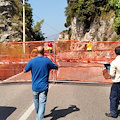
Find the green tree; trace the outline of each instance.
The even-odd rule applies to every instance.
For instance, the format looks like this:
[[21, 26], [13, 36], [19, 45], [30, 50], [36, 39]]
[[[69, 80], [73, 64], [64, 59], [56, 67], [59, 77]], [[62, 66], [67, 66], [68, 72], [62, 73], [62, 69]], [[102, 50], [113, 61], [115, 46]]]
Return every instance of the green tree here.
[[114, 25], [113, 23], [114, 29], [119, 36], [120, 32], [120, 0], [110, 0], [109, 3], [109, 4], [111, 7], [115, 12]]
[[71, 20], [73, 17], [77, 17], [80, 23], [83, 23], [87, 25], [89, 23], [93, 20], [96, 15], [96, 11], [98, 11], [96, 7], [95, 8], [94, 0], [71, 0], [73, 1], [67, 0], [68, 5], [65, 9], [65, 14], [67, 18], [66, 19], [65, 27], [69, 27], [71, 24]]
[[65, 8], [66, 22], [64, 25], [65, 27], [69, 27], [71, 24], [71, 20], [74, 16], [75, 17], [78, 19], [79, 23], [83, 23], [87, 29], [88, 28], [89, 28], [91, 22], [95, 19], [99, 18], [103, 15], [107, 14], [110, 10], [113, 10], [115, 13], [115, 17], [113, 27], [114, 25], [114, 29], [118, 35], [119, 33], [120, 35], [120, 0], [67, 0], [67, 2], [68, 6]]
[[[33, 32], [32, 24], [33, 26], [33, 17], [32, 19], [33, 15], [32, 10], [34, 10], [30, 7], [32, 6], [28, 3], [26, 2], [29, 0], [25, 0], [25, 22], [26, 26], [25, 27], [27, 38], [26, 40], [29, 41], [31, 41], [31, 37], [34, 33]], [[18, 7], [19, 11], [18, 14], [20, 17], [22, 22], [23, 20], [23, 4], [22, 6], [23, 1], [21, 0], [21, 3], [17, 5], [19, 5]], [[18, 0], [15, 1], [18, 2]], [[20, 6], [20, 4], [21, 4], [21, 5]]]
[[[26, 37], [27, 39], [25, 40], [30, 41], [32, 40], [32, 37], [31, 37], [33, 33], [33, 27], [32, 29], [33, 21], [32, 15], [33, 17], [32, 13], [32, 9], [29, 3], [27, 3], [28, 1], [29, 0], [25, 0], [25, 25], [26, 23], [25, 27], [26, 33]], [[14, 15], [12, 16], [17, 16], [20, 18], [18, 20], [22, 22], [23, 22], [23, 0], [10, 0], [13, 4], [13, 6], [14, 10], [12, 14]], [[18, 27], [20, 28], [18, 29], [21, 29], [21, 31], [23, 26], [22, 25]], [[22, 30], [20, 33], [21, 37], [23, 37], [22, 34]]]
[[[41, 22], [36, 23], [35, 27], [33, 29], [33, 11], [32, 13], [33, 9], [32, 10], [31, 5], [27, 2], [29, 2], [29, 0], [25, 0], [25, 25], [26, 37], [26, 41], [33, 41], [34, 39], [37, 40], [43, 40], [45, 39], [43, 35], [44, 35], [41, 30], [42, 22], [43, 24], [44, 20], [40, 21]], [[12, 2], [14, 10], [11, 14], [12, 14], [12, 15], [17, 17], [18, 15], [18, 21], [20, 21], [19, 23], [23, 22], [23, 0], [10, 0], [8, 1]], [[19, 29], [21, 29], [21, 31], [19, 31], [21, 36], [22, 37], [23, 37], [22, 28], [23, 27], [21, 23], [19, 26]], [[38, 29], [35, 28], [39, 27], [38, 28]]]
[[44, 21], [44, 19], [39, 22], [36, 22], [36, 24], [33, 29], [34, 33], [35, 41], [40, 41], [45, 40], [45, 37], [43, 36], [44, 34], [43, 32], [42, 34], [41, 27]]

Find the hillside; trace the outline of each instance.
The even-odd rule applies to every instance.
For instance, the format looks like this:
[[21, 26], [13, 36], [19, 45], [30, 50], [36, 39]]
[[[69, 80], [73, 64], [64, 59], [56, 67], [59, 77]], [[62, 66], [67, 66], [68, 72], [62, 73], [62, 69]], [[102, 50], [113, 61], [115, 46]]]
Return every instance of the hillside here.
[[[23, 21], [22, 14], [22, 2], [21, 4], [20, 0], [0, 0], [0, 42], [15, 42], [22, 41], [23, 31], [22, 32], [23, 26], [22, 19]], [[32, 33], [33, 35], [32, 28], [32, 15], [31, 13], [32, 9], [28, 6], [27, 8], [29, 12], [28, 16], [29, 15], [30, 17], [28, 18], [27, 16], [26, 23], [26, 39], [27, 41], [32, 40], [33, 40], [33, 36]]]
[[[67, 0], [68, 4], [68, 5], [66, 8], [65, 14], [66, 16], [66, 20], [65, 27], [69, 28], [69, 29], [66, 33], [66, 31], [61, 32], [58, 39], [59, 40], [66, 39], [64, 40], [70, 39], [70, 40], [89, 41], [120, 41], [120, 17], [119, 15], [120, 11], [120, 7], [119, 9], [120, 4], [119, 0], [111, 1], [113, 0], [75, 0], [73, 1]], [[62, 35], [63, 37], [63, 38], [61, 37]]]

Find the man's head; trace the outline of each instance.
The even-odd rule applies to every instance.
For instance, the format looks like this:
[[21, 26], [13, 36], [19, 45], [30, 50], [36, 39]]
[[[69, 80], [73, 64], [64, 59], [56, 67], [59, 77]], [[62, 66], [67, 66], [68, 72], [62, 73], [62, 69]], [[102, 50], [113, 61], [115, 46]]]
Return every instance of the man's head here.
[[44, 55], [44, 47], [40, 46], [39, 47], [38, 45], [37, 50], [38, 55]]
[[120, 46], [117, 46], [115, 49], [115, 51], [116, 55], [120, 55]]

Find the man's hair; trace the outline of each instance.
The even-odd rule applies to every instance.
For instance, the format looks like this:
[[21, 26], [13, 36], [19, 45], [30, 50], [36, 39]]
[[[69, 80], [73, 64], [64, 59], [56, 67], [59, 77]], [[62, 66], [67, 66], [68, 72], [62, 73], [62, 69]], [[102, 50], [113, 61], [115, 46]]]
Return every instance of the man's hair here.
[[37, 48], [37, 53], [40, 54], [44, 55], [44, 47], [40, 46]]
[[115, 51], [116, 55], [120, 55], [120, 46], [117, 46], [115, 49]]

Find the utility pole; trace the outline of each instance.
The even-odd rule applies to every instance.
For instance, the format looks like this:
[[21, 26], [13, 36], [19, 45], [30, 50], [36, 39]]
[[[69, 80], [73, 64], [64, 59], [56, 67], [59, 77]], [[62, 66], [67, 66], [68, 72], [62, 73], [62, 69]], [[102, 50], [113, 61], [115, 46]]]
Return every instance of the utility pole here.
[[23, 51], [25, 55], [25, 0], [23, 0]]

